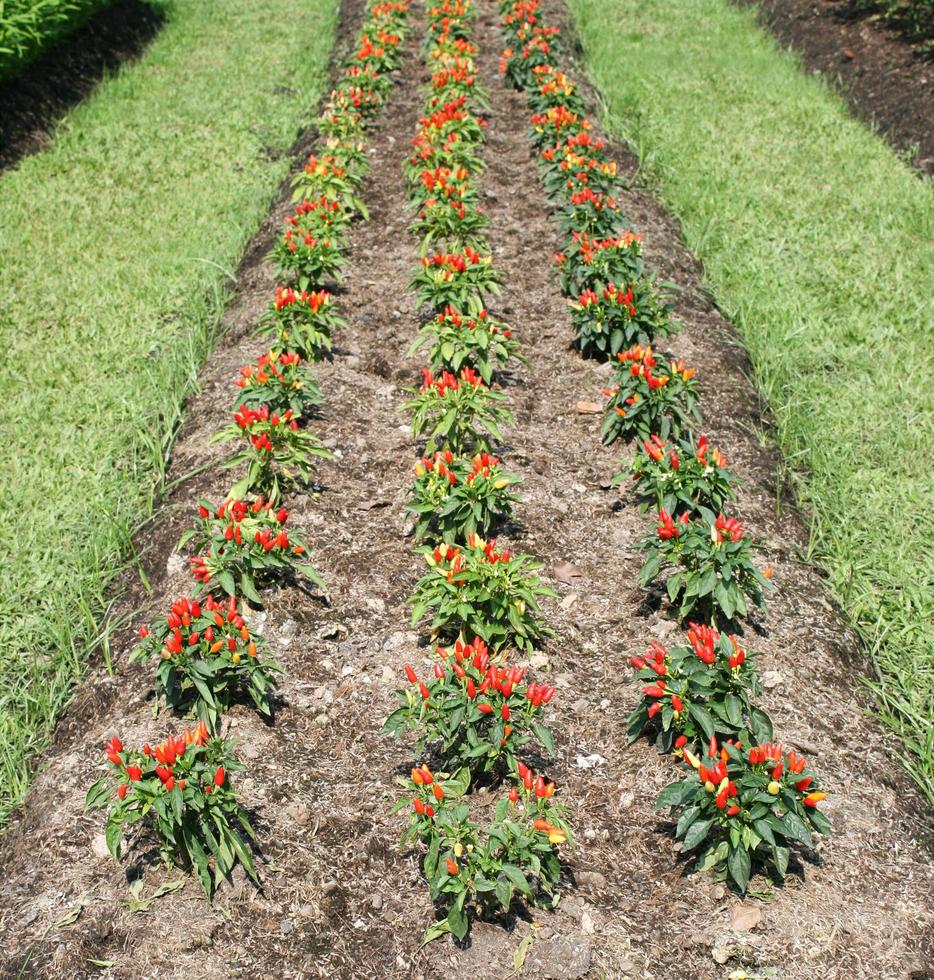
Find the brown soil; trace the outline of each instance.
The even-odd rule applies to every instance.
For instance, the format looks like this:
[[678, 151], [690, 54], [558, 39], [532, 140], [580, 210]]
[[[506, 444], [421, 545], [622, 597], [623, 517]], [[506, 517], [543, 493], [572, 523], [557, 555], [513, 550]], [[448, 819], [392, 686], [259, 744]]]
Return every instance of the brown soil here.
[[871, 17], [854, 17], [847, 4], [838, 0], [737, 0], [741, 5], [758, 7], [761, 21], [781, 42], [798, 51], [807, 69], [824, 74], [832, 83], [838, 83], [853, 113], [877, 129], [922, 172], [934, 175], [934, 62], [920, 58], [909, 42]]
[[[321, 493], [290, 500], [296, 522], [316, 544], [314, 560], [331, 587], [329, 605], [292, 587], [272, 593], [257, 619], [286, 671], [275, 725], [266, 726], [244, 707], [232, 711], [228, 726], [249, 769], [236, 781], [265, 845], [260, 893], [238, 874], [209, 907], [192, 879], [136, 917], [127, 910], [126, 870], [101, 853], [102, 815], [82, 812], [83, 794], [99, 769], [102, 744], [116, 732], [132, 744], [176, 724], [168, 716], [152, 722], [150, 671], [125, 664], [131, 636], [119, 637], [116, 677], [92, 670], [63, 721], [0, 851], [0, 974], [69, 978], [105, 974], [117, 977], [509, 977], [523, 937], [530, 937], [522, 975], [534, 977], [724, 977], [742, 965], [753, 976], [774, 965], [782, 978], [918, 976], [934, 959], [933, 870], [915, 831], [925, 811], [895, 760], [899, 746], [866, 717], [867, 701], [858, 680], [866, 659], [813, 569], [801, 560], [806, 527], [782, 498], [778, 461], [740, 342], [701, 290], [698, 265], [682, 246], [673, 220], [642, 190], [624, 200], [662, 276], [680, 283], [678, 350], [699, 367], [707, 429], [729, 454], [745, 482], [737, 509], [766, 547], [778, 588], [768, 610], [748, 630], [771, 684], [764, 700], [786, 740], [815, 759], [832, 794], [826, 805], [837, 834], [800, 859], [783, 888], [754, 882], [763, 923], [752, 933], [733, 933], [730, 916], [740, 901], [704, 876], [687, 877], [666, 825], [651, 809], [657, 790], [674, 777], [674, 766], [645, 743], [626, 746], [626, 717], [634, 698], [628, 656], [678, 632], [666, 609], [637, 589], [638, 543], [648, 523], [628, 498], [606, 488], [622, 450], [599, 446], [597, 417], [576, 413], [576, 402], [598, 397], [609, 370], [568, 350], [569, 319], [548, 260], [557, 243], [525, 140], [525, 100], [502, 87], [495, 70], [501, 41], [492, 3], [476, 18], [482, 73], [493, 99], [483, 187], [495, 260], [508, 283], [497, 312], [510, 319], [532, 359], [506, 385], [517, 423], [502, 454], [526, 482], [511, 546], [541, 557], [548, 573], [567, 560], [584, 574], [545, 607], [556, 636], [532, 661], [558, 688], [552, 715], [558, 757], [548, 769], [574, 813], [579, 846], [568, 858], [569, 885], [557, 910], [475, 925], [466, 949], [444, 940], [418, 948], [433, 913], [416, 854], [399, 849], [400, 820], [387, 812], [399, 793], [394, 778], [413, 761], [408, 747], [379, 735], [405, 663], [425, 656], [404, 604], [419, 571], [405, 535], [404, 503], [416, 450], [399, 409], [420, 364], [403, 356], [417, 328], [418, 311], [404, 287], [416, 260], [400, 171], [422, 102], [417, 23], [391, 106], [371, 130], [370, 222], [353, 230], [342, 308], [349, 321], [334, 362], [318, 372], [328, 403], [315, 428], [339, 456], [321, 468]], [[237, 368], [261, 350], [247, 333], [271, 295], [271, 273], [261, 262], [250, 261], [227, 315], [230, 337], [209, 362], [172, 456], [175, 477], [223, 454], [208, 438], [229, 417]], [[215, 468], [178, 486], [138, 542], [154, 592], [137, 619], [157, 616], [191, 581], [173, 548], [197, 494], [220, 499], [232, 480]], [[127, 866], [144, 875], [146, 892], [176, 877], [137, 851]], [[250, 254], [262, 255], [286, 208], [280, 200]], [[55, 927], [62, 915], [81, 909], [76, 923]], [[581, 768], [578, 757], [601, 755], [596, 768]], [[633, 159], [618, 151], [626, 174], [634, 174]]]
[[26, 69], [23, 74], [0, 85], [0, 170], [10, 167], [27, 155], [41, 151], [49, 144], [56, 124], [68, 110], [88, 96], [108, 72], [114, 71], [123, 63], [139, 56], [164, 24], [164, 13], [142, 0], [117, 0]]

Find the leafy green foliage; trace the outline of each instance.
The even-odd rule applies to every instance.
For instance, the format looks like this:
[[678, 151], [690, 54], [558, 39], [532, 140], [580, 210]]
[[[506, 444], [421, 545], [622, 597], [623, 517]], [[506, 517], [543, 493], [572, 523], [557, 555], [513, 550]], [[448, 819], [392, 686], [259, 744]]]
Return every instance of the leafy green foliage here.
[[512, 515], [512, 505], [519, 500], [511, 490], [522, 481], [503, 470], [498, 458], [485, 453], [479, 453], [470, 459], [455, 456], [449, 450], [431, 457], [424, 457], [416, 467], [411, 502], [406, 509], [416, 515], [415, 536], [420, 541], [427, 538], [434, 543], [442, 541], [452, 545], [474, 531], [485, 536], [498, 522]]
[[430, 453], [440, 448], [461, 455], [468, 453], [487, 452], [502, 439], [501, 426], [512, 423], [511, 412], [501, 404], [505, 399], [503, 392], [491, 390], [473, 368], [463, 368], [456, 377], [446, 370], [436, 379], [429, 369], [423, 369], [423, 384], [415, 393], [415, 397], [403, 406], [401, 410], [411, 412], [413, 437], [428, 436], [426, 450]]
[[748, 602], [764, 607], [763, 590], [771, 585], [765, 576], [757, 570], [752, 560], [752, 548], [740, 521], [702, 509], [693, 521], [686, 512], [675, 522], [665, 510], [660, 511], [656, 531], [645, 539], [642, 546], [648, 555], [638, 578], [643, 588], [656, 579], [664, 567], [675, 567], [665, 582], [669, 600], [678, 604], [677, 615], [680, 620], [697, 616], [710, 624], [727, 623], [749, 616]]
[[636, 343], [647, 344], [654, 342], [655, 338], [668, 336], [676, 330], [669, 318], [671, 303], [669, 297], [656, 289], [652, 280], [646, 277], [618, 285], [610, 282], [598, 293], [591, 289], [583, 290], [572, 305], [572, 322], [577, 334], [576, 343], [583, 356], [602, 359], [613, 358]]
[[651, 347], [635, 346], [617, 355], [616, 386], [606, 391], [609, 397], [601, 432], [602, 442], [609, 444], [618, 439], [634, 435], [644, 439], [656, 434], [663, 438], [687, 432], [700, 421], [693, 368], [686, 368], [683, 360], [669, 362], [667, 369], [659, 364]]
[[420, 842], [424, 848], [423, 871], [429, 883], [432, 899], [442, 901], [447, 911], [446, 917], [427, 931], [426, 942], [448, 933], [461, 940], [468, 934], [471, 916], [508, 911], [517, 899], [534, 906], [552, 904], [562, 877], [557, 847], [572, 840], [565, 808], [553, 800], [554, 787], [519, 762], [519, 777], [506, 798], [497, 801], [491, 822], [483, 828], [470, 819], [470, 806], [459, 801], [470, 783], [465, 769], [450, 779], [437, 779], [425, 766], [417, 767], [403, 785], [411, 798], [400, 801], [395, 810], [410, 810], [410, 821], [403, 839]]
[[272, 715], [270, 697], [275, 687], [274, 674], [281, 670], [276, 663], [268, 659], [262, 641], [252, 636], [232, 596], [222, 602], [209, 595], [202, 602], [181, 598], [175, 601], [167, 618], [150, 629], [144, 626], [139, 633], [142, 643], [133, 653], [133, 659], [157, 658], [156, 687], [168, 706], [180, 712], [190, 711], [215, 730], [219, 715], [229, 710], [234, 699], [241, 695], [248, 696], [260, 713], [268, 718]]
[[430, 569], [418, 582], [411, 598], [413, 624], [421, 621], [429, 612], [433, 613], [430, 625], [432, 630], [452, 639], [470, 640], [480, 637], [497, 653], [511, 647], [529, 650], [552, 631], [539, 621], [539, 598], [557, 595], [535, 574], [541, 565], [526, 555], [513, 555], [507, 550], [501, 552], [496, 550], [494, 541], [487, 542], [475, 534], [470, 534], [463, 549], [442, 544], [435, 548], [425, 547], [419, 549]]
[[543, 707], [551, 701], [556, 688], [525, 680], [525, 668], [493, 663], [484, 640], [476, 638], [467, 645], [459, 640], [449, 649], [438, 647], [432, 674], [425, 682], [419, 680], [413, 668], [406, 664], [405, 673], [411, 687], [397, 692], [402, 704], [386, 721], [383, 731], [398, 734], [408, 730], [418, 732], [416, 751], [420, 756], [430, 747], [436, 748], [446, 767], [456, 769], [464, 767], [474, 776], [494, 770], [515, 769], [517, 751], [534, 739], [551, 755], [554, 751], [552, 735], [542, 722]]
[[637, 450], [628, 468], [629, 472], [621, 472], [614, 477], [613, 484], [618, 485], [632, 476], [642, 509], [654, 508], [678, 517], [685, 513], [695, 516], [704, 508], [715, 513], [720, 513], [726, 503], [734, 498], [737, 479], [727, 465], [727, 458], [718, 448], [709, 446], [706, 435], [697, 439], [692, 433], [670, 444], [653, 433]]
[[656, 810], [671, 806], [678, 816], [676, 835], [682, 843], [681, 853], [696, 857], [695, 871], [713, 870], [718, 881], [729, 879], [741, 893], [746, 891], [752, 874], [758, 866], [780, 880], [785, 876], [793, 846], [812, 847], [812, 832], [829, 835], [831, 823], [817, 807], [826, 794], [818, 790], [816, 777], [807, 766], [806, 760], [769, 743], [745, 749], [727, 741], [722, 747], [712, 738], [703, 762], [686, 749], [682, 750], [685, 762], [695, 770], [685, 779], [666, 786], [656, 800]]
[[526, 360], [518, 354], [518, 343], [512, 338], [510, 329], [503, 323], [490, 316], [484, 309], [476, 316], [463, 316], [453, 307], [449, 307], [423, 325], [408, 352], [410, 356], [428, 345], [430, 357], [430, 368], [433, 373], [447, 371], [456, 375], [465, 367], [473, 368], [488, 386], [491, 382], [495, 368], [504, 368], [511, 359]]
[[634, 741], [649, 728], [657, 732], [656, 745], [662, 753], [715, 736], [750, 743], [750, 731], [755, 741], [769, 741], [772, 737], [772, 725], [766, 713], [752, 702], [761, 692], [753, 655], [740, 646], [735, 636], [720, 635], [708, 626], [693, 623], [685, 636], [691, 646], [678, 645], [668, 649], [655, 641], [646, 655], [631, 658], [638, 672], [635, 678], [643, 684], [641, 700], [629, 718], [629, 740]]
[[109, 808], [105, 834], [108, 848], [116, 860], [121, 860], [121, 840], [126, 831], [145, 821], [157, 835], [162, 860], [169, 866], [178, 865], [195, 873], [209, 899], [219, 884], [239, 862], [255, 884], [260, 884], [249, 846], [256, 839], [245, 812], [240, 807], [228, 776], [242, 769], [227, 740], [210, 737], [204, 724], [151, 748], [148, 744], [141, 750], [125, 750], [117, 737], [106, 746], [111, 772], [91, 786], [87, 794], [85, 808]]
[[223, 465], [230, 467], [248, 463], [248, 474], [231, 489], [231, 496], [236, 498], [245, 497], [249, 491], [264, 496], [276, 503], [281, 495], [283, 483], [310, 480], [315, 470], [315, 459], [332, 457], [330, 451], [322, 447], [310, 431], [300, 427], [298, 417], [289, 409], [281, 415], [271, 411], [265, 404], [254, 410], [242, 405], [234, 415], [234, 423], [216, 433], [212, 441], [220, 442], [241, 438], [247, 439], [247, 445]]
[[5, 81], [20, 73], [33, 61], [110, 4], [114, 0], [5, 0], [0, 6], [0, 82]]
[[195, 527], [184, 534], [179, 544], [180, 549], [191, 542], [199, 553], [191, 560], [195, 577], [207, 590], [221, 590], [229, 596], [242, 595], [250, 601], [261, 605], [259, 590], [285, 575], [301, 575], [325, 591], [323, 580], [307, 561], [308, 548], [301, 532], [285, 530], [288, 512], [283, 506], [274, 511], [274, 505], [261, 497], [251, 502], [239, 499], [229, 499], [214, 510], [207, 500], [199, 500], [199, 517]]

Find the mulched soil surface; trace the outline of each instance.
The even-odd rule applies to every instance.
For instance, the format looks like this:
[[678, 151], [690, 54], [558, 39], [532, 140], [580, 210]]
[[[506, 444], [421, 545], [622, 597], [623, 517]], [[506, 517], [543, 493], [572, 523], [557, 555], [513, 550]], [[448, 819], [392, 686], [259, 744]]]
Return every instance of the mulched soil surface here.
[[839, 82], [842, 93], [855, 115], [878, 129], [897, 149], [906, 153], [915, 167], [929, 175], [934, 174], [934, 61], [920, 57], [909, 41], [872, 18], [854, 16], [842, 0], [735, 0], [742, 5], [759, 7], [761, 21], [782, 43], [796, 50], [809, 70], [820, 72], [833, 82]]
[[0, 85], [0, 171], [15, 164], [24, 156], [41, 151], [49, 144], [56, 124], [68, 110], [88, 96], [108, 72], [114, 71], [123, 63], [139, 56], [164, 23], [164, 14], [141, 0], [118, 0], [29, 66], [23, 74]]
[[[743, 966], [752, 976], [773, 965], [781, 978], [921, 976], [934, 957], [932, 864], [917, 833], [926, 813], [896, 762], [899, 746], [868, 719], [859, 675], [868, 665], [816, 572], [799, 557], [807, 536], [801, 518], [782, 500], [776, 455], [739, 341], [702, 292], [698, 267], [681, 243], [673, 220], [641, 189], [625, 194], [625, 206], [645, 239], [650, 262], [682, 288], [676, 312], [685, 329], [672, 345], [698, 367], [709, 434], [727, 451], [744, 482], [737, 511], [763, 541], [778, 587], [768, 610], [747, 629], [768, 684], [764, 703], [789, 742], [814, 757], [831, 794], [825, 805], [837, 834], [797, 861], [784, 887], [753, 881], [763, 922], [750, 933], [731, 929], [739, 899], [705, 876], [689, 877], [653, 801], [676, 767], [645, 743], [626, 745], [626, 718], [634, 699], [628, 656], [679, 633], [662, 603], [637, 588], [638, 542], [648, 523], [627, 494], [606, 488], [623, 449], [600, 447], [597, 416], [577, 412], [578, 401], [599, 399], [609, 370], [569, 351], [570, 322], [549, 261], [557, 243], [525, 139], [526, 107], [495, 75], [501, 40], [493, 3], [482, 2], [476, 24], [482, 75], [493, 100], [482, 187], [496, 263], [508, 284], [497, 308], [522, 338], [531, 364], [504, 380], [516, 421], [502, 456], [525, 480], [518, 524], [502, 536], [512, 547], [541, 557], [549, 580], [556, 565], [570, 561], [582, 571], [544, 610], [557, 635], [531, 661], [558, 689], [551, 714], [558, 755], [547, 770], [574, 811], [579, 846], [568, 858], [569, 884], [557, 909], [475, 925], [463, 950], [444, 940], [418, 949], [433, 913], [416, 854], [398, 848], [401, 820], [388, 812], [398, 793], [394, 778], [414, 761], [407, 745], [379, 735], [407, 661], [419, 664], [428, 652], [404, 605], [420, 569], [407, 541], [406, 492], [417, 451], [399, 408], [421, 365], [404, 357], [420, 316], [405, 286], [416, 260], [401, 169], [423, 101], [418, 10], [393, 102], [371, 131], [370, 222], [353, 230], [341, 307], [349, 322], [333, 362], [318, 372], [328, 402], [315, 428], [338, 457], [321, 468], [319, 494], [289, 499], [294, 520], [316, 544], [313, 559], [331, 587], [329, 604], [292, 586], [273, 593], [255, 618], [285, 669], [276, 721], [268, 727], [244, 706], [233, 709], [227, 724], [249, 769], [236, 780], [263, 842], [262, 892], [238, 874], [209, 907], [193, 879], [140, 915], [128, 911], [126, 871], [144, 875], [146, 894], [179, 874], [160, 870], [144, 841], [121, 868], [104, 853], [101, 814], [81, 812], [84, 792], [99, 770], [104, 741], [118, 731], [126, 743], [141, 743], [177, 723], [166, 716], [153, 723], [150, 669], [125, 663], [132, 635], [117, 637], [117, 676], [93, 669], [63, 719], [26, 802], [4, 837], [0, 854], [0, 976], [83, 977], [442, 977], [501, 978], [516, 975], [515, 953], [526, 938], [521, 975], [533, 977], [723, 977]], [[208, 438], [229, 417], [238, 367], [262, 351], [248, 333], [270, 298], [272, 276], [262, 257], [288, 209], [283, 196], [254, 243], [227, 315], [228, 341], [211, 357], [173, 453], [172, 476], [182, 481], [138, 540], [154, 593], [128, 597], [145, 607], [136, 619], [152, 619], [190, 585], [185, 563], [172, 549], [191, 516], [193, 495], [222, 498], [232, 479], [215, 468], [185, 480], [185, 473], [224, 454]], [[359, 24], [359, 2], [346, 5], [345, 39]], [[80, 908], [77, 922], [56, 927], [56, 921]], [[619, 163], [631, 175], [634, 162], [620, 149]], [[565, 9], [554, 1], [548, 14], [561, 20]]]

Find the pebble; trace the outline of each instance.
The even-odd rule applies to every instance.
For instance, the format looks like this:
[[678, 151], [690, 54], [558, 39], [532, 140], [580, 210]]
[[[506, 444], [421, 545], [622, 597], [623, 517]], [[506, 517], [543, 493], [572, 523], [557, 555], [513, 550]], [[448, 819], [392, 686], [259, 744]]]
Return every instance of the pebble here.
[[784, 683], [784, 678], [781, 673], [775, 670], [770, 670], [764, 672], [761, 676], [761, 683], [763, 688], [770, 690], [775, 688]]
[[579, 871], [575, 876], [577, 884], [582, 888], [593, 890], [603, 889], [606, 885], [606, 878], [602, 873], [595, 871]]
[[93, 837], [91, 847], [95, 856], [102, 859], [111, 859], [107, 846], [105, 835], [99, 834]]
[[574, 937], [549, 940], [535, 943], [530, 950], [524, 965], [524, 974], [543, 980], [577, 980], [587, 974], [590, 969], [592, 954], [590, 943], [581, 937]]
[[166, 563], [166, 573], [169, 578], [180, 574], [187, 570], [187, 563], [184, 557], [177, 552], [172, 552], [169, 556]]

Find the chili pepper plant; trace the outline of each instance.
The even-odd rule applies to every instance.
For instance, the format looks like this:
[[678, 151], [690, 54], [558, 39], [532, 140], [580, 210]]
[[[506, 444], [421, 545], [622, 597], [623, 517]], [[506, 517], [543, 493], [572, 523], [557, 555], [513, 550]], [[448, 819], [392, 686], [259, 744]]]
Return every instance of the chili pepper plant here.
[[646, 274], [641, 248], [641, 237], [627, 230], [620, 235], [607, 238], [592, 238], [585, 233], [573, 232], [566, 242], [563, 251], [555, 256], [563, 292], [572, 297], [576, 297], [586, 289], [597, 290], [609, 282], [639, 280]]
[[714, 735], [749, 742], [749, 732], [755, 740], [766, 741], [773, 737], [772, 724], [767, 714], [752, 702], [761, 693], [754, 655], [746, 650], [733, 635], [722, 635], [704, 624], [692, 624], [686, 635], [689, 645], [680, 644], [669, 649], [654, 641], [645, 655], [631, 658], [641, 685], [641, 699], [629, 718], [629, 741], [634, 741], [649, 730], [656, 734], [655, 744], [659, 751], [668, 752], [688, 745], [692, 747]]
[[449, 933], [459, 940], [467, 936], [472, 917], [508, 912], [516, 900], [535, 906], [549, 906], [556, 900], [561, 879], [560, 846], [573, 843], [566, 808], [554, 800], [555, 785], [518, 762], [519, 779], [497, 803], [490, 824], [482, 827], [470, 819], [470, 806], [460, 801], [469, 783], [459, 775], [453, 780], [440, 780], [424, 765], [414, 769], [404, 784], [408, 796], [396, 806], [395, 811], [409, 810], [411, 819], [402, 839], [421, 843], [424, 849], [423, 872], [428, 880], [432, 899], [438, 902], [445, 917], [427, 930], [425, 942]]
[[296, 352], [305, 360], [315, 362], [331, 358], [334, 331], [345, 326], [345, 322], [336, 314], [333, 295], [323, 290], [309, 293], [305, 291], [297, 292], [290, 287], [278, 286], [270, 308], [258, 324], [257, 335], [274, 337], [277, 351]]
[[[292, 179], [293, 201], [325, 199], [329, 202], [336, 203], [349, 215], [358, 212], [365, 220], [368, 216], [368, 212], [359, 194], [359, 190], [364, 174], [362, 170], [349, 170], [345, 161], [332, 154], [312, 154], [301, 171]], [[349, 132], [335, 133], [331, 127], [331, 135], [356, 143], [360, 134], [359, 126], [355, 124]]]
[[238, 403], [254, 410], [265, 404], [271, 411], [282, 413], [290, 409], [295, 413], [308, 415], [323, 403], [323, 397], [309, 365], [298, 353], [271, 350], [261, 356], [255, 364], [248, 364], [240, 369], [240, 374], [235, 383], [240, 390]]
[[179, 549], [192, 542], [199, 554], [191, 560], [194, 576], [203, 588], [213, 591], [219, 589], [231, 596], [242, 595], [251, 602], [262, 604], [259, 590], [286, 576], [301, 575], [326, 592], [323, 580], [306, 558], [308, 549], [301, 531], [287, 531], [288, 510], [260, 497], [251, 502], [240, 499], [228, 499], [216, 508], [204, 499], [198, 502], [198, 520], [195, 527], [184, 534], [179, 543]]
[[655, 580], [663, 568], [674, 568], [665, 583], [670, 602], [677, 603], [677, 616], [681, 620], [697, 617], [713, 625], [728, 624], [738, 618], [748, 618], [750, 603], [764, 608], [763, 591], [770, 587], [767, 576], [757, 570], [752, 559], [752, 548], [742, 523], [735, 518], [727, 518], [702, 508], [698, 517], [692, 519], [686, 511], [676, 522], [665, 510], [660, 511], [655, 532], [648, 535], [641, 545], [648, 555], [639, 575], [639, 584], [645, 587]]
[[221, 442], [243, 438], [247, 445], [223, 464], [228, 467], [248, 464], [248, 474], [235, 484], [230, 493], [231, 498], [242, 498], [251, 492], [264, 496], [273, 503], [279, 502], [283, 485], [300, 480], [307, 483], [315, 472], [315, 459], [332, 457], [330, 451], [321, 446], [313, 434], [299, 425], [299, 417], [289, 409], [280, 415], [264, 405], [255, 410], [242, 405], [234, 414], [234, 423], [216, 433], [212, 441]]
[[671, 361], [666, 365], [659, 365], [652, 348], [637, 344], [628, 350], [617, 355], [616, 385], [604, 391], [609, 398], [601, 431], [602, 442], [609, 444], [618, 439], [635, 435], [642, 439], [649, 438], [654, 432], [666, 440], [670, 435], [678, 436], [700, 423], [694, 368], [686, 368], [683, 360]]
[[417, 624], [431, 612], [430, 629], [444, 638], [465, 640], [483, 639], [496, 654], [513, 646], [528, 652], [553, 631], [540, 621], [540, 598], [557, 596], [555, 592], [543, 582], [537, 573], [542, 565], [527, 555], [513, 555], [509, 550], [497, 551], [494, 540], [486, 541], [476, 534], [469, 534], [464, 548], [449, 546], [443, 543], [434, 548], [422, 546], [419, 550], [429, 568], [419, 581], [409, 602], [412, 607], [412, 623]]
[[229, 777], [243, 768], [233, 754], [230, 741], [211, 737], [203, 723], [152, 748], [147, 744], [141, 750], [125, 749], [119, 737], [112, 738], [105, 749], [110, 771], [88, 789], [85, 806], [90, 809], [108, 808], [105, 836], [109, 851], [118, 862], [122, 857], [122, 837], [136, 825], [150, 826], [157, 836], [163, 863], [195, 872], [207, 897], [212, 897], [217, 886], [239, 863], [255, 884], [260, 884], [250, 848], [255, 836], [246, 814], [238, 802]]
[[420, 680], [412, 665], [405, 665], [405, 674], [410, 686], [397, 692], [401, 703], [384, 724], [383, 731], [398, 735], [410, 730], [417, 733], [416, 752], [420, 755], [430, 748], [435, 748], [445, 767], [454, 771], [466, 766], [473, 778], [493, 771], [501, 776], [515, 768], [517, 751], [534, 739], [550, 754], [555, 753], [551, 732], [543, 723], [544, 709], [555, 693], [554, 687], [525, 680], [525, 668], [494, 663], [485, 642], [477, 637], [468, 644], [457, 641], [449, 648], [437, 647], [432, 673], [425, 681]]
[[512, 358], [527, 363], [519, 353], [519, 346], [508, 326], [494, 318], [484, 309], [475, 316], [463, 316], [453, 305], [449, 307], [422, 326], [408, 353], [408, 357], [428, 346], [430, 355], [430, 370], [434, 373], [446, 371], [456, 375], [465, 367], [473, 368], [488, 386], [491, 382], [495, 370], [504, 368]]
[[156, 658], [156, 689], [169, 707], [180, 712], [191, 712], [215, 729], [219, 715], [227, 712], [235, 699], [241, 695], [249, 697], [261, 715], [272, 716], [271, 696], [275, 687], [275, 674], [282, 671], [277, 664], [269, 659], [263, 643], [252, 635], [238, 609], [237, 600], [233, 595], [219, 603], [212, 595], [202, 600], [181, 597], [173, 603], [169, 615], [151, 629], [145, 626], [138, 632], [142, 642], [132, 655], [132, 659]]
[[738, 480], [728, 466], [727, 457], [716, 447], [711, 446], [706, 436], [696, 437], [692, 434], [669, 443], [654, 434], [649, 438], [644, 440], [628, 467], [628, 472], [622, 471], [614, 477], [613, 485], [621, 484], [631, 473], [643, 512], [651, 507], [678, 517], [685, 513], [695, 516], [704, 508], [715, 513], [721, 512], [727, 502], [735, 498]]
[[696, 858], [695, 871], [712, 870], [718, 880], [730, 880], [741, 893], [746, 891], [751, 876], [758, 868], [780, 880], [786, 875], [792, 849], [797, 845], [813, 846], [812, 833], [830, 834], [831, 823], [817, 807], [827, 794], [819, 790], [816, 774], [808, 767], [806, 759], [771, 743], [745, 747], [712, 739], [703, 759], [682, 748], [683, 757], [690, 771], [686, 777], [667, 786], [658, 797], [656, 809], [672, 808], [678, 818], [676, 836], [681, 842], [681, 853]]
[[486, 453], [478, 453], [473, 458], [455, 457], [449, 450], [423, 459], [415, 466], [415, 479], [412, 491], [412, 500], [406, 509], [416, 516], [415, 535], [417, 542], [427, 539], [434, 543], [446, 542], [451, 545], [474, 531], [485, 536], [496, 524], [512, 516], [512, 506], [520, 500], [511, 490], [522, 481], [502, 469], [499, 458]]
[[439, 253], [423, 257], [419, 268], [410, 284], [410, 289], [415, 291], [418, 302], [427, 305], [437, 312], [443, 312], [447, 307], [452, 306], [470, 316], [477, 316], [486, 308], [485, 295], [499, 295], [501, 282], [499, 274], [493, 269], [491, 255], [482, 255], [468, 246], [458, 252]]
[[598, 291], [584, 289], [572, 305], [572, 323], [577, 334], [576, 345], [583, 356], [601, 359], [613, 358], [636, 343], [647, 344], [654, 342], [656, 337], [667, 337], [678, 329], [670, 320], [671, 301], [668, 295], [658, 290], [648, 277], [617, 285], [611, 282]]
[[423, 382], [421, 388], [412, 391], [416, 396], [404, 405], [401, 410], [411, 412], [413, 437], [427, 437], [427, 451], [432, 454], [438, 447], [443, 447], [458, 455], [475, 452], [489, 452], [494, 442], [502, 441], [502, 426], [512, 424], [512, 415], [503, 404], [505, 397], [502, 392], [493, 390], [486, 385], [479, 374], [471, 368], [465, 366], [456, 377], [446, 370], [437, 379], [429, 369], [423, 369]]

